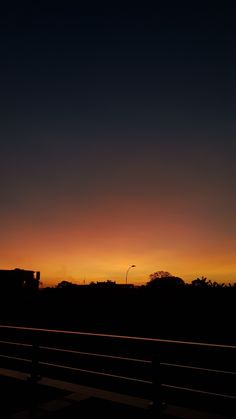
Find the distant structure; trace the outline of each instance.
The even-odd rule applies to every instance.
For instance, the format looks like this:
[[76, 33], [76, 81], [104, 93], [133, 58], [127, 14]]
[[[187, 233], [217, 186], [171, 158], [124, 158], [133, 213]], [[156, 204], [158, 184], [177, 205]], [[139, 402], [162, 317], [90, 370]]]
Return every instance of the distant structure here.
[[40, 276], [40, 272], [38, 272], [27, 270], [17, 268], [13, 270], [0, 270], [0, 289], [14, 292], [15, 291], [25, 289], [37, 290], [39, 288]]
[[108, 281], [103, 281], [91, 282], [90, 284], [86, 285], [78, 285], [84, 288], [86, 287], [89, 288], [93, 287], [100, 288], [106, 288], [112, 289], [110, 288], [121, 289], [128, 289], [134, 288], [134, 284], [121, 283], [117, 283], [114, 281], [106, 280]]

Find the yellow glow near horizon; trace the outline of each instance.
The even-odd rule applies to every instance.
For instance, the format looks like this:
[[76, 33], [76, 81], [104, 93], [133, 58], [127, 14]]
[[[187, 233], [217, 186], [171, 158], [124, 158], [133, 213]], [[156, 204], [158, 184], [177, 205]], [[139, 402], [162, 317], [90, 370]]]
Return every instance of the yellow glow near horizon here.
[[122, 252], [120, 243], [106, 248], [95, 249], [87, 249], [72, 245], [67, 249], [62, 246], [47, 247], [46, 245], [36, 242], [22, 252], [21, 253], [16, 245], [15, 251], [11, 250], [11, 258], [5, 257], [7, 263], [3, 264], [0, 268], [11, 269], [17, 267], [21, 267], [27, 269], [40, 270], [42, 280], [44, 285], [53, 285], [62, 280], [67, 280], [80, 283], [93, 281], [110, 280], [114, 280], [121, 283], [125, 281], [125, 273], [129, 265], [134, 264], [137, 266], [129, 273], [129, 282], [142, 283], [147, 281], [150, 273], [159, 270], [166, 270], [177, 276], [181, 277], [187, 282], [203, 275], [211, 279], [222, 282], [235, 282], [236, 270], [234, 254], [223, 256], [216, 248], [215, 252], [210, 255], [205, 254], [204, 250], [196, 252], [196, 249], [153, 249], [153, 248], [142, 250], [142, 246], [133, 247], [129, 251], [128, 246]]
[[136, 267], [129, 274], [129, 282], [145, 283], [151, 273], [158, 270], [166, 270], [188, 282], [202, 275], [220, 282], [236, 282], [236, 262], [235, 258], [236, 244], [234, 234], [225, 235], [218, 229], [214, 229], [208, 219], [199, 220], [196, 216], [178, 212], [169, 213], [165, 210], [145, 204], [139, 205], [128, 202], [125, 208], [121, 204], [111, 205], [107, 208], [94, 211], [83, 211], [78, 216], [76, 212], [63, 207], [48, 220], [42, 220], [16, 219], [2, 236], [0, 252], [2, 269], [11, 269], [17, 267], [26, 269], [41, 270], [42, 283], [52, 285], [62, 280], [70, 280], [78, 283], [111, 279], [120, 282], [125, 282], [125, 273], [128, 266], [135, 263]]

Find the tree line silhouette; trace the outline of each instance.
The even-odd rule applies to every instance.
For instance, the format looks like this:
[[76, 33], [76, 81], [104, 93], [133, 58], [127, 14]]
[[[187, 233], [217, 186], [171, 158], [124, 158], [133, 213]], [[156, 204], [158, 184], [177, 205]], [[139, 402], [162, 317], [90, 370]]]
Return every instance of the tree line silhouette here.
[[[144, 285], [140, 285], [140, 287], [156, 288], [167, 289], [183, 287], [211, 288], [232, 288], [236, 287], [236, 283], [221, 283], [207, 279], [207, 277], [203, 276], [201, 278], [197, 278], [191, 281], [191, 283], [187, 283], [181, 278], [173, 275], [167, 271], [157, 271], [149, 275], [149, 281]], [[113, 288], [120, 287], [131, 288], [135, 286], [132, 284], [117, 284], [116, 281], [109, 280], [105, 281], [90, 282], [87, 286], [91, 287], [104, 288]], [[63, 289], [74, 289], [78, 287], [84, 286], [69, 281], [63, 280], [56, 285], [56, 288]]]

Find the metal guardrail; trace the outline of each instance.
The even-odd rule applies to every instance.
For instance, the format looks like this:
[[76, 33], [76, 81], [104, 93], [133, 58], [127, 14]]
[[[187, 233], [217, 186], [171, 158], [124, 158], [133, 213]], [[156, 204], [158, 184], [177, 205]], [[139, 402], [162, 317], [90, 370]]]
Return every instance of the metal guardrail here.
[[175, 392], [182, 394], [201, 395], [205, 397], [236, 402], [236, 371], [230, 369], [236, 354], [236, 346], [199, 342], [168, 340], [151, 338], [103, 334], [27, 327], [0, 325], [1, 338], [0, 343], [0, 365], [28, 372], [33, 382], [37, 382], [42, 375], [58, 377], [60, 379], [67, 379], [79, 382], [84, 381], [92, 386], [108, 385], [117, 388], [120, 392], [124, 391], [147, 396], [153, 399], [154, 403], [161, 404], [165, 392]]

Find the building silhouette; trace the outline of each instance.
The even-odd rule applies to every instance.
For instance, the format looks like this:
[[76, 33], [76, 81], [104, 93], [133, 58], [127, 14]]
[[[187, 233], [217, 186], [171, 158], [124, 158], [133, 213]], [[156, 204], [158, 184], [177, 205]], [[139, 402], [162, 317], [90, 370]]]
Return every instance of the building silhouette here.
[[38, 272], [16, 268], [17, 269], [11, 270], [0, 270], [0, 288], [3, 290], [15, 291], [25, 289], [38, 289], [40, 280], [40, 272]]

